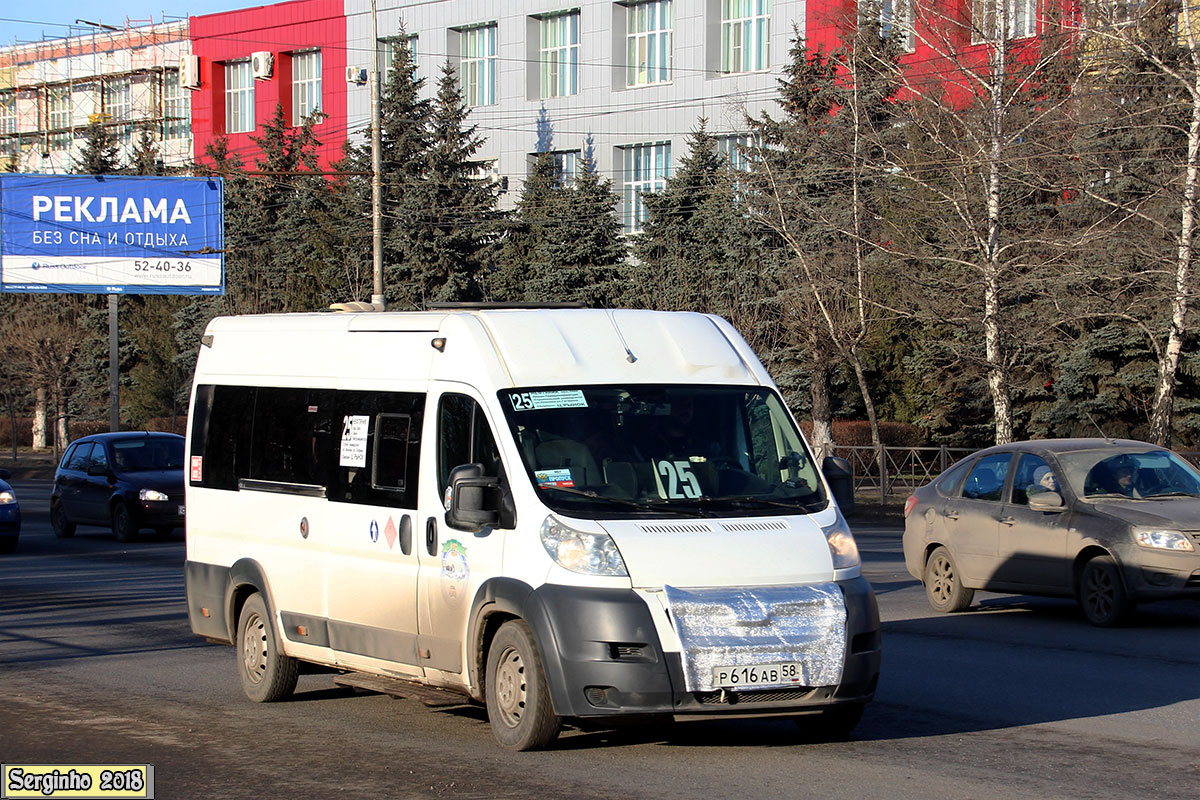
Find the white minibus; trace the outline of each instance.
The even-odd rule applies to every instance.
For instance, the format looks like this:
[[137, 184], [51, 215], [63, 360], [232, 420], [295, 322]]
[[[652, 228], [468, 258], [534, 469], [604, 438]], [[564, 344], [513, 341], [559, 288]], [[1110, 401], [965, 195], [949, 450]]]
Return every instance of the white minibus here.
[[640, 717], [789, 716], [836, 736], [852, 730], [876, 690], [880, 661], [879, 615], [855, 543], [823, 473], [763, 365], [727, 320], [703, 314], [578, 308], [509, 308], [467, 305], [420, 312], [282, 314], [217, 318], [206, 327], [196, 364], [188, 437], [186, 584], [190, 623], [195, 634], [235, 645], [241, 684], [252, 701], [278, 701], [293, 694], [301, 662], [317, 664], [373, 688], [401, 687], [485, 706], [496, 739], [507, 749], [530, 750], [551, 744], [565, 720]]

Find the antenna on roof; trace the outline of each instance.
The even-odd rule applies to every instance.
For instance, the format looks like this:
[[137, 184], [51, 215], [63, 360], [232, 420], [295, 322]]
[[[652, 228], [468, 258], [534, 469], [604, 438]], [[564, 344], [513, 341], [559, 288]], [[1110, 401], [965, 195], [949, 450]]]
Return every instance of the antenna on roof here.
[[1087, 416], [1088, 419], [1100, 434], [1103, 439], [1110, 443], [1113, 442], [1112, 438], [1108, 436], [1094, 419], [1085, 407], [1082, 412]]

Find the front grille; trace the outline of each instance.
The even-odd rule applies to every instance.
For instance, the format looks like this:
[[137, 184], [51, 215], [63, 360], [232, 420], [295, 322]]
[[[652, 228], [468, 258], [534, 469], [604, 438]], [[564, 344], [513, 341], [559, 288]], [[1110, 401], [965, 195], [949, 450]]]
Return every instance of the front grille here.
[[796, 688], [770, 689], [737, 692], [721, 691], [701, 692], [695, 693], [696, 698], [704, 705], [722, 705], [727, 706], [743, 704], [757, 704], [794, 701], [803, 699], [812, 694], [814, 689], [806, 687], [794, 687]]
[[626, 661], [649, 662], [655, 660], [653, 652], [646, 644], [626, 643], [609, 643], [609, 655], [612, 660]]

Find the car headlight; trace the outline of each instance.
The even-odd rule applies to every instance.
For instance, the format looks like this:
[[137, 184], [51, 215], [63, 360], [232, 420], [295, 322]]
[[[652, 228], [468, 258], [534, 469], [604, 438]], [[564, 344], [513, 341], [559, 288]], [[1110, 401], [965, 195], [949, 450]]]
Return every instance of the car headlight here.
[[1152, 529], [1134, 529], [1133, 533], [1136, 543], [1143, 547], [1186, 552], [1192, 552], [1194, 548], [1190, 538], [1184, 533], [1172, 530]]
[[582, 574], [606, 576], [629, 576], [622, 557], [609, 534], [599, 534], [581, 531], [564, 524], [553, 515], [549, 515], [542, 524], [540, 534], [543, 545], [548, 553], [558, 564], [571, 571]]
[[13, 504], [17, 502], [14, 491], [5, 490], [0, 492], [0, 505]]
[[151, 489], [143, 489], [139, 491], [139, 499], [142, 501], [166, 501], [169, 499], [168, 495], [159, 491]]
[[834, 569], [843, 569], [858, 566], [861, 562], [859, 552], [854, 538], [844, 520], [839, 514], [837, 520], [831, 525], [823, 528], [822, 532], [826, 538], [831, 552]]

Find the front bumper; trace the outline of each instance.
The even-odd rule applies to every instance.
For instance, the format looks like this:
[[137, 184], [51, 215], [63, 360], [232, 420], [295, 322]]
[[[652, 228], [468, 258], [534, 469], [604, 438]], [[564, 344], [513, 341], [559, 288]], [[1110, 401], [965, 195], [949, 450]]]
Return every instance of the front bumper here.
[[165, 501], [136, 501], [136, 522], [139, 527], [183, 527], [185, 522], [184, 505], [183, 500], [169, 500]]
[[19, 507], [15, 504], [6, 504], [0, 507], [0, 536], [18, 536], [21, 526], [21, 516]]
[[539, 610], [530, 621], [537, 634], [555, 710], [561, 716], [588, 717], [647, 714], [760, 716], [799, 713], [841, 703], [863, 703], [873, 698], [880, 668], [880, 629], [877, 605], [869, 584], [862, 577], [837, 583], [844, 595], [846, 610], [845, 656], [840, 683], [832, 686], [812, 687], [798, 686], [740, 691], [687, 691], [681, 654], [663, 651], [649, 607], [633, 590], [595, 590], [549, 585], [534, 590], [533, 606]]

